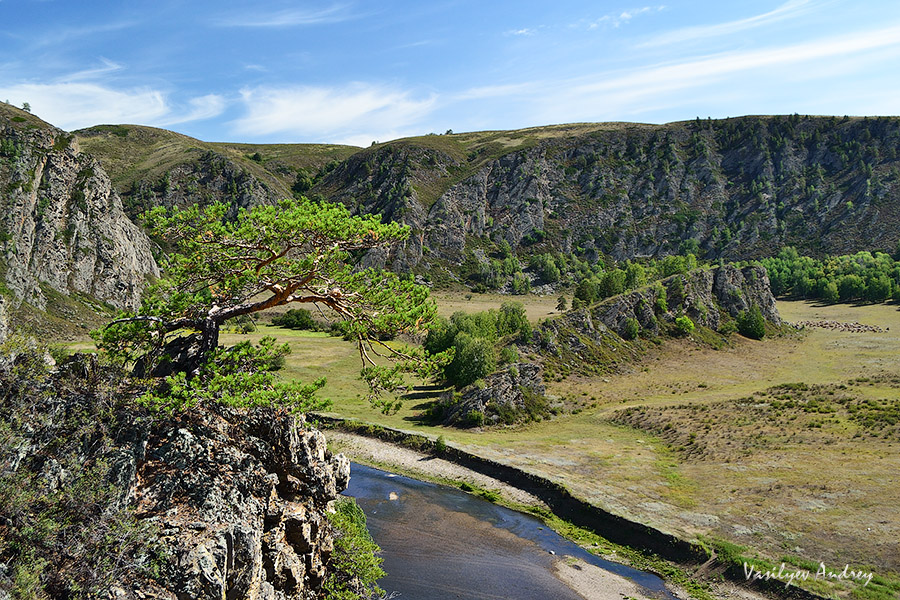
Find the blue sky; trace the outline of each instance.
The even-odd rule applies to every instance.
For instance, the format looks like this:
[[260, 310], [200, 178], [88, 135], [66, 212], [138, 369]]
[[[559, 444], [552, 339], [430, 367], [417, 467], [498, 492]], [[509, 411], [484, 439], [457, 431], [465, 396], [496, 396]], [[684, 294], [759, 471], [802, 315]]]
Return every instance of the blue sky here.
[[631, 121], [658, 123], [711, 116], [715, 118], [752, 114], [900, 115], [900, 3], [896, 0], [763, 0], [631, 2], [627, 1], [353, 0], [259, 3], [197, 0], [185, 1], [0, 0], [0, 99], [18, 105], [29, 102], [35, 114], [66, 130], [104, 123], [131, 123], [164, 127], [208, 141], [369, 143], [431, 132], [509, 129], [566, 122]]

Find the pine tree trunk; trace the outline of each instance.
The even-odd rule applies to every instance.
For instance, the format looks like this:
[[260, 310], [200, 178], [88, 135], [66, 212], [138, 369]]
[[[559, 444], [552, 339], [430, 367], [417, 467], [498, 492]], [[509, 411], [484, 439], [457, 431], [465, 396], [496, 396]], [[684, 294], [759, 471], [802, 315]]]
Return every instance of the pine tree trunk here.
[[218, 345], [219, 335], [219, 324], [217, 320], [208, 317], [204, 321], [201, 328], [200, 345], [197, 355], [195, 368], [199, 368], [212, 354], [216, 349]]

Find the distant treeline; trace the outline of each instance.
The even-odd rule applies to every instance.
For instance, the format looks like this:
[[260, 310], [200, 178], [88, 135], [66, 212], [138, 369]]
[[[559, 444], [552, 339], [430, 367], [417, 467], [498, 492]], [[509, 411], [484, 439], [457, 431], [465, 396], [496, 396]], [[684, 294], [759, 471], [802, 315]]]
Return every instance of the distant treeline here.
[[802, 256], [792, 247], [785, 247], [777, 256], [759, 261], [767, 270], [773, 293], [777, 296], [790, 296], [809, 299], [817, 299], [832, 303], [857, 301], [882, 302], [889, 300], [900, 301], [900, 262], [886, 253], [862, 251], [855, 254], [830, 257], [823, 260]]

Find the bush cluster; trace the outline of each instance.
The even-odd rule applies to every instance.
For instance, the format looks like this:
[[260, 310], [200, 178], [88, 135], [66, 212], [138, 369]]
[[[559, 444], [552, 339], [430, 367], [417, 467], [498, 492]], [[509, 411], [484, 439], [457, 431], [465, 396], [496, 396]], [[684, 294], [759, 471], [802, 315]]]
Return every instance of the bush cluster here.
[[[677, 274], [684, 274], [698, 267], [696, 255], [690, 253], [685, 255], [675, 255], [642, 263], [627, 261], [620, 267], [616, 267], [605, 271], [601, 270], [582, 274], [577, 281], [574, 294], [573, 307], [591, 304], [622, 293], [645, 286], [649, 283]], [[661, 293], [657, 312], [667, 312], [665, 289], [659, 284]]]
[[281, 315], [276, 316], [272, 318], [272, 324], [278, 326], [290, 329], [301, 330], [317, 330], [318, 324], [313, 318], [309, 310], [300, 308], [298, 309], [291, 309]]
[[[506, 346], [516, 341], [528, 342], [531, 338], [532, 330], [522, 305], [514, 302], [503, 303], [499, 311], [491, 310], [473, 314], [458, 312], [453, 314], [450, 319], [439, 318], [430, 329], [424, 343], [425, 350], [432, 355], [453, 348], [455, 357], [443, 369], [444, 378], [459, 389], [492, 373], [498, 365], [498, 344]], [[515, 359], [516, 353], [512, 351], [502, 351], [501, 357], [508, 360]]]
[[384, 592], [377, 585], [377, 580], [386, 574], [381, 568], [383, 560], [378, 554], [380, 549], [372, 538], [366, 527], [366, 516], [353, 498], [341, 497], [335, 503], [335, 512], [328, 517], [334, 531], [334, 550], [329, 563], [329, 572], [323, 584], [326, 600], [356, 600], [360, 598], [381, 597]]
[[152, 523], [137, 519], [133, 510], [120, 501], [124, 491], [111, 483], [110, 466], [102, 457], [112, 454], [135, 424], [136, 411], [127, 409], [128, 399], [119, 391], [123, 373], [90, 356], [76, 355], [63, 362], [57, 371], [51, 373], [45, 361], [46, 352], [33, 344], [14, 337], [0, 346], [0, 533], [0, 590], [10, 591], [15, 598], [104, 598], [112, 582], [154, 579], [168, 559], [156, 540], [160, 531]]
[[764, 259], [760, 261], [767, 270], [773, 293], [777, 296], [793, 296], [801, 298], [817, 299], [832, 303], [857, 301], [882, 302], [891, 299], [900, 302], [900, 262], [885, 253], [864, 251], [851, 255], [834, 256], [822, 260], [801, 256], [793, 247], [786, 247], [775, 257]]

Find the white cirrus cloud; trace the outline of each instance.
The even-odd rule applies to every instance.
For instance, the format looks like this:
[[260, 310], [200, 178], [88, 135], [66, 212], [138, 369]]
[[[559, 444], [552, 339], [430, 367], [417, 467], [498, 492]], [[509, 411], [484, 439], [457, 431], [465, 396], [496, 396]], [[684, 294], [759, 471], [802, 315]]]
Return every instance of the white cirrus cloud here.
[[365, 139], [384, 141], [396, 137], [395, 132], [409, 129], [431, 113], [437, 103], [434, 95], [416, 99], [410, 92], [380, 85], [356, 83], [337, 87], [317, 86], [269, 87], [247, 88], [241, 91], [241, 98], [246, 110], [246, 114], [231, 123], [238, 134], [257, 137], [281, 135], [285, 137], [299, 136], [306, 141], [341, 141]]
[[224, 111], [225, 103], [221, 96], [209, 95], [189, 100], [189, 105], [183, 113], [173, 107], [161, 91], [148, 88], [139, 88], [123, 90], [115, 89], [96, 83], [76, 81], [62, 81], [51, 83], [21, 83], [0, 87], [0, 97], [9, 99], [11, 103], [19, 105], [26, 101], [30, 104], [32, 112], [56, 126], [66, 130], [73, 130], [100, 124], [131, 123], [160, 126], [214, 117]]
[[105, 58], [100, 57], [101, 66], [99, 66], [71, 73], [57, 79], [56, 83], [70, 83], [80, 81], [97, 79], [99, 77], [122, 70], [123, 66], [120, 64]]
[[616, 28], [628, 23], [636, 17], [642, 15], [656, 12], [660, 12], [666, 9], [666, 5], [659, 5], [657, 6], [645, 6], [640, 8], [622, 11], [605, 15], [593, 21], [585, 23], [583, 20], [579, 25], [582, 26], [586, 25], [588, 29], [597, 29], [603, 26], [611, 26]]
[[812, 8], [816, 4], [811, 0], [790, 0], [768, 12], [737, 20], [718, 24], [694, 26], [683, 28], [660, 35], [639, 45], [639, 47], [652, 47], [679, 43], [688, 41], [693, 42], [714, 37], [729, 35], [742, 31], [764, 26], [770, 25], [776, 22], [797, 17]]
[[254, 28], [307, 26], [312, 25], [342, 22], [355, 17], [349, 12], [348, 7], [342, 4], [335, 4], [326, 8], [318, 9], [293, 8], [267, 13], [256, 8], [251, 12], [230, 15], [221, 17], [212, 21], [215, 25], [227, 27], [249, 27]]
[[711, 82], [736, 73], [756, 69], [782, 67], [871, 52], [890, 47], [900, 46], [900, 24], [885, 29], [864, 31], [846, 35], [789, 45], [742, 52], [733, 52], [687, 60], [679, 63], [657, 66], [607, 80], [589, 84], [579, 88], [583, 92], [599, 92], [623, 89], [648, 89], [653, 93], [664, 93], [670, 90], [690, 87]]
[[[795, 101], [788, 94], [795, 94], [798, 86], [827, 90], [836, 90], [842, 73], [868, 72], [879, 68], [888, 69], [900, 58], [900, 24], [873, 30], [864, 30], [842, 35], [759, 49], [689, 57], [634, 69], [602, 72], [582, 77], [473, 88], [451, 99], [455, 101], [506, 102], [509, 114], [516, 114], [522, 122], [539, 123], [589, 121], [629, 118], [702, 105], [707, 98], [718, 98], [728, 106], [753, 106], [754, 102], [784, 105]], [[873, 95], [869, 90], [848, 89], [845, 93], [865, 100], [865, 106], [874, 106], [869, 97]], [[834, 96], [830, 94], [823, 96], [822, 106], [845, 106], [852, 103], [845, 100], [826, 103], [823, 98]], [[882, 103], [877, 112], [885, 113]]]
[[193, 98], [188, 101], [188, 105], [187, 112], [181, 112], [174, 108], [170, 112], [169, 116], [161, 120], [157, 124], [166, 126], [181, 123], [203, 120], [216, 117], [223, 113], [226, 107], [226, 101], [222, 96], [215, 94], [210, 94]]

